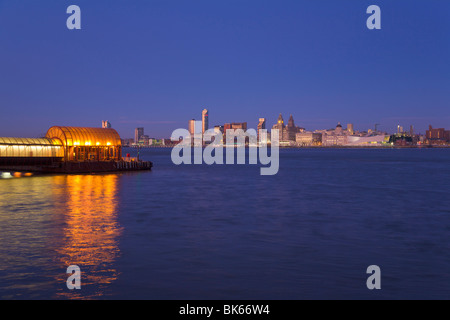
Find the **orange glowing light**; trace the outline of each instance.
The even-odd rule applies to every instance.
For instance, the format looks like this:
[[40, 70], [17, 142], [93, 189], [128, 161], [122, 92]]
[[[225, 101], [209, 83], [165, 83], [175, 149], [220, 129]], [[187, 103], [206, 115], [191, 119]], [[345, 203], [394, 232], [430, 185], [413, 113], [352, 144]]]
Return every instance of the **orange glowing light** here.
[[[55, 176], [52, 181], [60, 187], [55, 189], [55, 197], [64, 200], [61, 212], [64, 217], [65, 225], [61, 231], [64, 239], [55, 248], [62, 265], [78, 264], [92, 266], [92, 270], [83, 278], [84, 284], [100, 284], [107, 285], [117, 280], [118, 271], [115, 267], [115, 262], [121, 253], [118, 242], [122, 229], [117, 219], [118, 201], [118, 177], [114, 175], [80, 175], [70, 176]], [[101, 296], [103, 292], [97, 291], [93, 296]], [[57, 295], [66, 296], [67, 292], [63, 291]], [[69, 293], [68, 297], [73, 297], [73, 293]]]

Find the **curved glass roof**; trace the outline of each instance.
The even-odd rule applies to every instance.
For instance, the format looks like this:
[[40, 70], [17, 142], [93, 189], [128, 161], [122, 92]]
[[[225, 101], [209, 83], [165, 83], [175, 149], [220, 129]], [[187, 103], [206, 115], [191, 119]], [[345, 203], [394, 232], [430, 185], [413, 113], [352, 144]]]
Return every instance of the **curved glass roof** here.
[[99, 128], [77, 127], [54, 126], [49, 129], [46, 135], [46, 138], [53, 139], [59, 139], [64, 146], [121, 146], [121, 140], [119, 135], [115, 129], [107, 128]]
[[62, 142], [58, 140], [54, 140], [46, 138], [26, 138], [4, 137], [0, 137], [0, 145], [20, 145], [47, 146], [51, 146], [55, 145], [58, 146], [62, 146]]

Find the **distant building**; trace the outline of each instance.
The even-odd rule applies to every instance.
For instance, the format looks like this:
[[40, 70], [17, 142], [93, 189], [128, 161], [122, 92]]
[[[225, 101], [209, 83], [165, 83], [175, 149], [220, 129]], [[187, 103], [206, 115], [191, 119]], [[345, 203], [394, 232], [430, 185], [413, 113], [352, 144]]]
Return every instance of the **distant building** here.
[[347, 137], [349, 136], [348, 130], [343, 130], [342, 126], [339, 122], [335, 129], [327, 130], [322, 131], [322, 145], [325, 146], [339, 146], [346, 145], [348, 141]]
[[430, 129], [426, 131], [426, 138], [428, 143], [431, 144], [445, 144], [450, 143], [450, 131], [446, 130], [443, 128], [434, 129], [430, 124], [429, 128]]
[[[217, 126], [214, 126], [214, 134], [218, 134], [222, 135], [222, 139], [223, 138], [224, 128], [224, 126], [219, 125], [215, 125]], [[211, 142], [214, 141], [215, 141], [215, 137], [212, 137]], [[223, 143], [223, 139], [222, 140]]]
[[377, 146], [389, 143], [390, 137], [389, 135], [380, 134], [376, 134], [374, 135], [362, 137], [360, 136], [348, 136], [347, 139], [347, 146]]
[[149, 146], [149, 139], [150, 139], [148, 135], [141, 135], [139, 139], [139, 145], [148, 146]]
[[283, 117], [282, 116], [280, 112], [276, 125], [275, 123], [272, 128], [273, 129], [278, 129], [280, 141], [296, 141], [296, 134], [303, 131], [305, 130], [296, 126], [295, 125], [294, 120], [292, 115], [290, 115], [290, 116], [287, 127], [284, 123]]
[[214, 132], [220, 133], [218, 132], [223, 133], [224, 131], [224, 126], [220, 125], [216, 125], [215, 127], [214, 125]]
[[111, 126], [110, 122], [106, 120], [107, 121], [102, 121], [102, 128], [111, 128]]
[[290, 115], [290, 117], [288, 121], [288, 124], [285, 129], [286, 129], [284, 133], [283, 134], [283, 140], [286, 141], [295, 141], [296, 139], [296, 134], [300, 132], [300, 128], [296, 126], [295, 125], [294, 120], [292, 115]]
[[353, 124], [347, 124], [347, 132], [351, 135], [355, 134], [354, 133], [354, 128]]
[[139, 144], [140, 137], [144, 135], [144, 128], [136, 128], [135, 131], [135, 140], [134, 138], [135, 144]]
[[188, 129], [190, 136], [191, 140], [191, 144], [195, 143], [193, 142], [195, 141], [199, 143], [201, 143], [202, 139], [202, 121], [198, 121], [194, 119], [190, 119], [188, 125]]
[[238, 130], [236, 129], [241, 129], [245, 131], [247, 130], [247, 122], [243, 122], [241, 123], [226, 123], [224, 126], [224, 131], [226, 134], [226, 130], [231, 129]]
[[132, 138], [128, 138], [126, 139], [122, 139], [122, 146], [130, 146], [134, 143], [134, 139]]
[[306, 132], [300, 132], [296, 134], [296, 141], [298, 146], [320, 146], [322, 143], [322, 134], [320, 133]]
[[205, 131], [208, 130], [209, 121], [208, 118], [208, 110], [206, 109], [205, 108], [202, 112], [202, 133], [203, 135]]
[[[285, 127], [284, 120], [281, 113], [280, 113], [276, 123], [272, 126], [272, 130], [273, 132], [273, 128], [274, 129], [278, 130], [278, 137], [281, 142], [283, 139], [283, 134], [285, 130]], [[271, 133], [272, 135], [272, 131]]]
[[347, 144], [348, 142], [348, 137], [349, 136], [340, 134], [340, 135], [335, 134], [333, 135], [323, 135], [322, 138], [322, 145], [325, 146], [342, 146]]
[[245, 132], [247, 129], [247, 122], [238, 123], [236, 122], [234, 123], [226, 123], [223, 127], [223, 141], [225, 145], [226, 143], [226, 139], [227, 131], [231, 129], [236, 130], [241, 129]]
[[191, 136], [192, 138], [195, 132], [195, 125], [196, 121], [195, 119], [191, 119], [190, 121], [189, 119], [188, 126], [188, 130]]
[[257, 126], [257, 140], [259, 144], [260, 138], [260, 131], [264, 129], [266, 129], [266, 119], [264, 118], [259, 118], [259, 122]]

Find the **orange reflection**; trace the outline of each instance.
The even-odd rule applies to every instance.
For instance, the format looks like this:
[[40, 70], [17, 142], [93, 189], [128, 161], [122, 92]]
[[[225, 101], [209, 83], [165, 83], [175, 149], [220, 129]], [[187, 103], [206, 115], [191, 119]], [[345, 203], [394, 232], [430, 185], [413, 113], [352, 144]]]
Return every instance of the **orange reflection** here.
[[62, 231], [62, 246], [56, 250], [62, 266], [66, 268], [70, 265], [78, 265], [81, 269], [82, 276], [81, 281], [82, 289], [78, 292], [64, 290], [58, 294], [69, 298], [86, 297], [86, 288], [88, 288], [89, 296], [93, 298], [103, 295], [104, 287], [117, 279], [118, 273], [113, 264], [119, 255], [118, 238], [122, 230], [117, 221], [117, 211], [118, 201], [117, 197], [118, 181], [118, 175], [70, 175], [68, 176], [54, 176], [54, 182], [61, 187], [56, 189], [59, 196], [66, 199], [65, 208], [61, 208], [64, 215], [64, 227]]

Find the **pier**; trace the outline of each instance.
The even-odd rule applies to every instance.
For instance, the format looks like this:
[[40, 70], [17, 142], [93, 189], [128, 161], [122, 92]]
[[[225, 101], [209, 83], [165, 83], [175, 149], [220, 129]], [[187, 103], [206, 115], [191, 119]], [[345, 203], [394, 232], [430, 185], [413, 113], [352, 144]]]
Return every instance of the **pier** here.
[[108, 128], [64, 127], [56, 126], [50, 128], [44, 138], [8, 138], [0, 137], [0, 171], [10, 171], [44, 173], [85, 173], [151, 170], [153, 164], [149, 161], [144, 161], [134, 158], [123, 158], [121, 140], [116, 130]]

